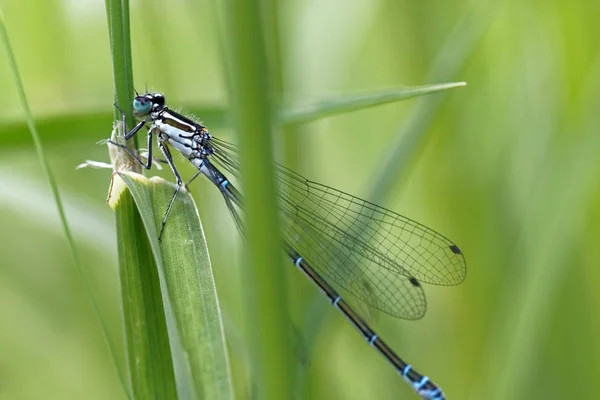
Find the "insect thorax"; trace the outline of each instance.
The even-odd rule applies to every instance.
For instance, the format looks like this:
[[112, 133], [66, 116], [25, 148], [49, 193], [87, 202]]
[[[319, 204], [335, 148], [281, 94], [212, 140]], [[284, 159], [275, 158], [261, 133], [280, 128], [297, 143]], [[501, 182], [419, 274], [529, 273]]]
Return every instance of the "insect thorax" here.
[[204, 158], [214, 153], [210, 142], [211, 136], [207, 128], [200, 124], [194, 122], [169, 110], [163, 110], [154, 120], [150, 129], [157, 130], [159, 141], [167, 143], [172, 147], [177, 150], [190, 160], [197, 158]]

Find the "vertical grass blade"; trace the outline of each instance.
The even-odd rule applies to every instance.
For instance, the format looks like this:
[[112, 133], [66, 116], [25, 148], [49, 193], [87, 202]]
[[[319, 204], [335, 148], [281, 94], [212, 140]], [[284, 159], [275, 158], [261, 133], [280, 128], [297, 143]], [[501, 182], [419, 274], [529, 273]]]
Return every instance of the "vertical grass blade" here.
[[[129, 13], [128, 0], [105, 0], [109, 30], [113, 67], [113, 71], [115, 90], [115, 101], [126, 113], [128, 126], [132, 126], [134, 122], [132, 111], [131, 99], [133, 98], [133, 80], [130, 31], [129, 26]], [[121, 118], [119, 111], [115, 109], [115, 117], [119, 119]]]
[[246, 302], [246, 313], [245, 317], [250, 335], [248, 346], [251, 352], [252, 371], [259, 399], [293, 399], [291, 364], [293, 359], [290, 349], [284, 271], [281, 267], [281, 250], [278, 229], [274, 178], [272, 168], [272, 145], [271, 140], [274, 118], [271, 102], [272, 89], [268, 77], [278, 75], [267, 62], [267, 56], [261, 12], [261, 2], [256, 0], [233, 0], [226, 3], [226, 17], [228, 37], [228, 68], [235, 126], [240, 134], [241, 166], [245, 197], [248, 268], [244, 269], [244, 295]]

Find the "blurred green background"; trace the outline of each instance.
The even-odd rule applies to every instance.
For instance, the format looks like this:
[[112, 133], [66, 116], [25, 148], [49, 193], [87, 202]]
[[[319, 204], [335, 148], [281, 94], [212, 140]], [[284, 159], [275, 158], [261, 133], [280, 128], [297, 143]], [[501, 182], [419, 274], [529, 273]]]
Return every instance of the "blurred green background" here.
[[[409, 323], [379, 314], [373, 324], [383, 338], [403, 357], [442, 386], [449, 399], [556, 399], [597, 397], [596, 379], [600, 377], [599, 257], [600, 207], [598, 192], [600, 137], [600, 2], [583, 1], [466, 1], [424, 2], [397, 0], [303, 0], [279, 3], [284, 93], [289, 102], [308, 103], [337, 94], [398, 86], [467, 81], [468, 87], [304, 124], [277, 137], [279, 160], [306, 176], [345, 191], [373, 199], [446, 235], [459, 244], [467, 258], [468, 276], [464, 284], [454, 288], [426, 287], [429, 311], [423, 320]], [[75, 272], [53, 202], [23, 118], [15, 87], [3, 54], [0, 67], [0, 399], [90, 399], [125, 398], [82, 283]], [[122, 343], [114, 221], [106, 200], [110, 171], [74, 168], [86, 159], [108, 161], [106, 148], [95, 143], [109, 136], [112, 122], [113, 80], [104, 2], [97, 0], [2, 1], [1, 5], [30, 104], [60, 189], [82, 261], [115, 342]], [[214, 5], [207, 1], [131, 1], [135, 87], [164, 91], [169, 103], [199, 116], [215, 135], [234, 140], [226, 117], [228, 104]], [[380, 357], [301, 275], [289, 267], [290, 315], [296, 331], [298, 399], [416, 399], [394, 370]], [[237, 398], [249, 398], [252, 392], [243, 344], [239, 237], [218, 192], [200, 179], [192, 188], [204, 224], [224, 318]], [[390, 149], [398, 140], [410, 149], [402, 157], [390, 158]], [[423, 139], [411, 147], [404, 140], [417, 131]], [[192, 175], [189, 166], [179, 160], [185, 176]]]

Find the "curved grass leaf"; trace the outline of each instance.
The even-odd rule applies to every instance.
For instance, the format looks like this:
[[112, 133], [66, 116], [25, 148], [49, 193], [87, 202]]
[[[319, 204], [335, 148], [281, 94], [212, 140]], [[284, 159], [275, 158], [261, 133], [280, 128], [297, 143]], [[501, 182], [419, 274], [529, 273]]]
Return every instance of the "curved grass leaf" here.
[[[195, 204], [186, 190], [180, 192], [168, 220], [161, 242], [158, 241], [157, 233], [167, 205], [174, 191], [174, 185], [158, 177], [149, 179], [132, 172], [115, 173], [108, 202], [117, 212], [119, 236], [119, 253], [128, 356], [133, 389], [136, 398], [192, 398], [231, 399], [233, 395], [221, 317], [207, 247]], [[130, 213], [139, 213], [142, 222], [139, 226], [126, 221], [136, 221]]]

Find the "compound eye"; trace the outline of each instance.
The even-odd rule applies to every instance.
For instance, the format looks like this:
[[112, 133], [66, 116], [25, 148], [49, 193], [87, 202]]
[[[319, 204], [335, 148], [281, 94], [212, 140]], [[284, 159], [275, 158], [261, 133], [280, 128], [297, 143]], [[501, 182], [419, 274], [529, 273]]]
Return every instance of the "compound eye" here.
[[138, 115], [147, 115], [150, 111], [152, 107], [152, 101], [146, 97], [144, 96], [136, 96], [133, 102], [134, 113]]

